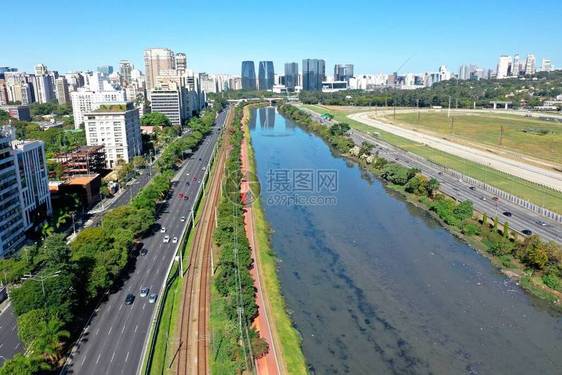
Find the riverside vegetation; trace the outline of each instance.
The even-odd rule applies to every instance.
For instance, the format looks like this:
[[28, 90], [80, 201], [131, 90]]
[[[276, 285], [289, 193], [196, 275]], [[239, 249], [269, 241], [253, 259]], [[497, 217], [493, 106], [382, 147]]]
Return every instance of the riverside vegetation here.
[[389, 188], [402, 194], [412, 203], [424, 207], [434, 214], [446, 228], [465, 239], [468, 243], [491, 259], [494, 265], [501, 269], [508, 276], [520, 279], [521, 286], [536, 296], [551, 302], [559, 309], [562, 289], [562, 249], [554, 242], [544, 242], [536, 235], [528, 236], [522, 242], [516, 233], [512, 232], [507, 221], [500, 225], [498, 217], [492, 219], [474, 212], [471, 201], [458, 202], [438, 191], [439, 183], [434, 179], [429, 179], [414, 168], [407, 168], [396, 163], [371, 154], [372, 146], [366, 143], [361, 144], [359, 151], [347, 134], [350, 126], [342, 122], [331, 125], [323, 125], [313, 120], [309, 114], [289, 104], [283, 104], [278, 108], [282, 114], [297, 122], [310, 131], [320, 136], [339, 152], [357, 161], [365, 169], [384, 180]]
[[[159, 172], [134, 198], [130, 203], [114, 209], [104, 215], [100, 226], [87, 228], [81, 231], [68, 246], [63, 234], [52, 234], [36, 245], [24, 247], [15, 257], [0, 260], [0, 266], [5, 282], [10, 283], [10, 297], [17, 317], [19, 337], [27, 349], [25, 354], [17, 354], [0, 368], [0, 375], [52, 373], [61, 365], [64, 354], [69, 347], [72, 338], [76, 338], [89, 314], [104, 298], [105, 292], [120, 284], [133, 265], [135, 252], [142, 238], [151, 232], [158, 216], [159, 204], [169, 191], [174, 171], [182, 160], [187, 149], [196, 148], [210, 131], [218, 109], [205, 111], [199, 118], [194, 118], [189, 122], [192, 132], [175, 140], [166, 147], [157, 163]], [[34, 274], [33, 278], [23, 278], [27, 274]]]

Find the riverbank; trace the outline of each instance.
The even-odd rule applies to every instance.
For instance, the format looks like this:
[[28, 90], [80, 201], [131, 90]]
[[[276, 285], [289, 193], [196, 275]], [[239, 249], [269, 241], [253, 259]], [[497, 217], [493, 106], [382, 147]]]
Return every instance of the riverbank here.
[[[256, 263], [262, 282], [262, 294], [268, 311], [271, 315], [270, 323], [273, 342], [281, 357], [279, 362], [281, 373], [294, 374], [307, 374], [306, 363], [302, 350], [300, 336], [294, 327], [288, 314], [277, 273], [277, 260], [269, 242], [270, 229], [266, 220], [260, 199], [255, 199], [247, 209], [250, 214], [253, 225], [254, 237], [256, 241]], [[252, 197], [259, 197], [260, 185], [256, 175], [256, 167], [254, 153], [251, 143], [251, 139], [248, 124], [250, 120], [250, 106], [245, 106], [242, 123], [244, 138], [244, 149], [247, 154], [248, 164], [247, 178], [253, 180], [247, 182], [252, 192]]]
[[[454, 235], [462, 239], [474, 249], [491, 260], [493, 265], [510, 278], [516, 281], [521, 287], [540, 299], [545, 300], [558, 311], [562, 311], [560, 304], [562, 287], [560, 279], [560, 271], [562, 267], [562, 250], [554, 243], [545, 244], [534, 235], [521, 242], [516, 234], [510, 232], [508, 224], [504, 224], [503, 229], [499, 227], [497, 217], [492, 220], [484, 215], [473, 212], [472, 204], [458, 203], [441, 193], [437, 194], [428, 190], [429, 181], [414, 170], [402, 167], [395, 163], [373, 156], [369, 164], [369, 150], [359, 151], [352, 155], [352, 147], [346, 148], [350, 141], [343, 131], [313, 121], [308, 114], [293, 106], [285, 105], [279, 108], [280, 112], [321, 137], [343, 156], [358, 163], [365, 170], [380, 178], [388, 188], [398, 193], [408, 201], [426, 210]], [[406, 191], [415, 191], [415, 194]]]

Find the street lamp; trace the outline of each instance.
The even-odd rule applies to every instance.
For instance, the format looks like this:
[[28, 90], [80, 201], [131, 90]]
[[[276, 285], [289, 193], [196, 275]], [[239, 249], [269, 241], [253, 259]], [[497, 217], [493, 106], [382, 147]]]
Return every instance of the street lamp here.
[[33, 276], [32, 274], [26, 274], [21, 278], [24, 280], [30, 280], [37, 281], [41, 282], [43, 297], [46, 298], [45, 286], [44, 285], [45, 280], [52, 278], [58, 277], [61, 271], [60, 270], [48, 275], [37, 275]]

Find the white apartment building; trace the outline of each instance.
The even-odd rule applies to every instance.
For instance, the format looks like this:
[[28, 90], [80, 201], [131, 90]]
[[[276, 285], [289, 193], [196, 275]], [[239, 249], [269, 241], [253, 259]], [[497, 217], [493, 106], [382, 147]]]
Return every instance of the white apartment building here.
[[182, 121], [188, 118], [188, 115], [185, 107], [187, 107], [182, 93], [182, 89], [176, 85], [172, 84], [171, 85], [158, 87], [152, 90], [150, 95], [151, 99], [151, 108], [152, 112], [159, 112], [165, 114], [173, 125], [182, 125]]
[[13, 141], [12, 146], [15, 151], [19, 173], [19, 181], [23, 212], [25, 229], [29, 229], [37, 222], [52, 214], [52, 209], [50, 193], [48, 187], [49, 183], [48, 178], [48, 171], [45, 153], [45, 144], [41, 141]]
[[56, 99], [55, 90], [55, 79], [54, 75], [49, 73], [50, 74], [37, 75], [33, 76], [32, 81], [33, 86], [35, 91], [35, 98], [37, 102], [42, 103], [47, 103], [52, 101]]
[[536, 65], [536, 59], [534, 54], [528, 54], [525, 65], [525, 74], [528, 75], [534, 75], [536, 72], [536, 68], [535, 63]]
[[496, 78], [499, 79], [504, 79], [509, 77], [510, 75], [510, 71], [512, 67], [512, 56], [503, 55], [498, 58], [500, 59], [499, 60], [497, 65]]
[[541, 71], [545, 72], [549, 72], [553, 70], [552, 64], [550, 59], [543, 58], [542, 60], [541, 67]]
[[138, 108], [135, 108], [132, 102], [118, 102], [114, 103], [100, 104], [96, 110], [84, 114], [87, 145], [91, 146], [96, 145], [103, 145], [106, 155], [107, 168], [114, 168], [120, 160], [129, 163], [134, 156], [140, 155], [142, 151], [142, 147], [139, 112]]
[[75, 129], [80, 129], [80, 124], [84, 123], [84, 114], [94, 111], [103, 103], [111, 103], [126, 102], [125, 92], [121, 90], [95, 92], [97, 91], [92, 91], [81, 88], [81, 89], [70, 93], [73, 111], [74, 123]]

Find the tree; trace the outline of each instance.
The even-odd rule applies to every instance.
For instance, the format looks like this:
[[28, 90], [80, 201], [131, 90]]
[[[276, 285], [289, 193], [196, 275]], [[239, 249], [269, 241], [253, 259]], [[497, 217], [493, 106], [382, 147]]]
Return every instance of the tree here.
[[498, 230], [498, 224], [499, 220], [498, 216], [495, 216], [494, 219], [493, 224], [493, 228], [494, 232], [497, 232]]
[[431, 178], [428, 183], [427, 186], [427, 188], [428, 196], [432, 197], [436, 194], [435, 193], [439, 188], [440, 184], [438, 180], [434, 178]]
[[133, 167], [136, 169], [146, 168], [146, 161], [144, 157], [140, 156], [135, 156], [132, 161]]
[[32, 350], [36, 350], [46, 356], [46, 358], [55, 365], [61, 356], [63, 345], [62, 339], [63, 340], [70, 337], [70, 333], [63, 329], [64, 323], [55, 317], [51, 317], [40, 324], [40, 329], [39, 334], [32, 346]]
[[18, 352], [14, 357], [6, 361], [0, 369], [0, 375], [27, 375], [39, 373], [42, 370], [46, 370], [50, 368], [46, 363], [42, 362], [39, 358], [35, 356], [31, 357], [26, 356]]
[[484, 228], [488, 228], [488, 215], [485, 213], [484, 212], [482, 219], [482, 225]]
[[509, 238], [510, 233], [509, 230], [509, 224], [507, 220], [506, 220], [503, 225], [503, 235], [505, 238]]
[[521, 246], [517, 253], [518, 257], [528, 264], [531, 267], [539, 269], [543, 269], [546, 265], [548, 261], [548, 250], [546, 244], [540, 240], [540, 239], [537, 235], [533, 235], [527, 238]]
[[164, 114], [159, 112], [151, 112], [143, 115], [141, 121], [142, 125], [149, 126], [171, 126], [171, 122], [168, 117]]
[[47, 267], [53, 266], [51, 267], [59, 266], [63, 264], [68, 264], [70, 260], [70, 250], [66, 242], [64, 234], [57, 233], [59, 234], [54, 234], [46, 238], [42, 245], [40, 249], [40, 253], [41, 259], [43, 259]]
[[27, 349], [36, 338], [40, 336], [42, 323], [47, 320], [47, 311], [41, 308], [32, 310], [31, 310], [23, 314], [18, 317], [17, 322], [18, 335], [21, 340]]
[[369, 155], [371, 152], [374, 146], [371, 144], [365, 141], [363, 141], [360, 148], [359, 155]]

